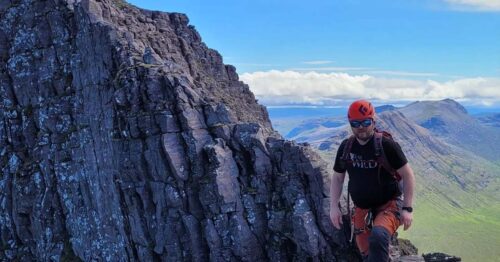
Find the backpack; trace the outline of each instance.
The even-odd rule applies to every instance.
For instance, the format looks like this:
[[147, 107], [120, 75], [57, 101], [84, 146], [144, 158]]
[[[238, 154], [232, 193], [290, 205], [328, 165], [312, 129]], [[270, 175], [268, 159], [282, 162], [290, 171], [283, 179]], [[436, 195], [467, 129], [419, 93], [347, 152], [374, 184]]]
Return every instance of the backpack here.
[[[390, 164], [385, 153], [383, 148], [382, 141], [383, 137], [394, 141], [394, 140], [391, 134], [385, 131], [379, 131], [375, 129], [374, 137], [375, 157], [379, 167], [379, 174], [380, 172], [380, 168], [384, 168], [387, 171], [393, 176], [395, 180], [399, 182], [402, 178], [400, 174]], [[350, 154], [353, 143], [355, 139], [355, 135], [351, 135], [348, 140], [344, 148], [343, 153], [341, 158], [343, 161], [350, 162], [349, 154]]]

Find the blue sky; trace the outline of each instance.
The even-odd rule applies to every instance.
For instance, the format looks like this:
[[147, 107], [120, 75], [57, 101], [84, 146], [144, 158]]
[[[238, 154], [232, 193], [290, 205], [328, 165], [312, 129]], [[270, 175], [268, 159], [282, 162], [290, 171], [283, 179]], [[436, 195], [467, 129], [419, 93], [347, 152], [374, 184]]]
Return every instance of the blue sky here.
[[[162, 1], [134, 0], [129, 2], [142, 8], [172, 12], [186, 13], [208, 46], [219, 51], [227, 64], [235, 65], [239, 74], [257, 96], [267, 97], [264, 103], [273, 104], [277, 98], [281, 103], [329, 104], [336, 100], [347, 98], [348, 94], [325, 93], [319, 90], [322, 96], [318, 97], [314, 88], [310, 92], [312, 99], [296, 102], [291, 94], [276, 89], [274, 94], [264, 91], [273, 87], [272, 78], [279, 81], [292, 80], [298, 77], [315, 83], [327, 79], [345, 80], [345, 75], [352, 78], [369, 76], [361, 80], [362, 86], [376, 93], [389, 81], [387, 85], [400, 87], [401, 83], [413, 83], [389, 96], [389, 100], [410, 100], [421, 97], [427, 99], [446, 97], [487, 105], [496, 104], [500, 101], [499, 81], [500, 75], [500, 0], [376, 0], [372, 1], [350, 0], [315, 0], [309, 1], [287, 0], [218, 1], [180, 0]], [[396, 95], [417, 86], [425, 86], [420, 93], [415, 93], [413, 97]], [[483, 94], [470, 91], [477, 88], [490, 90]], [[369, 92], [366, 98], [387, 99], [383, 97], [370, 97]], [[450, 88], [450, 93], [443, 92], [442, 88]], [[376, 82], [378, 86], [369, 86], [368, 83]], [[478, 87], [469, 84], [481, 82]]]

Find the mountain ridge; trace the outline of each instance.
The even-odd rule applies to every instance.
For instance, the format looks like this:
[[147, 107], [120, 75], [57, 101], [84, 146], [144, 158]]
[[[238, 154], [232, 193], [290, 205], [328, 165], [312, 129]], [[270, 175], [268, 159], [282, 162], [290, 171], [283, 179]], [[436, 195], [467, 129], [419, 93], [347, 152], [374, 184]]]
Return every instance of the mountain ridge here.
[[456, 101], [449, 99], [439, 101], [415, 102], [399, 109], [408, 118], [431, 131], [434, 135], [443, 139], [449, 143], [459, 146], [492, 161], [496, 161], [500, 160], [500, 151], [494, 146], [500, 142], [500, 133], [496, 130], [490, 127], [483, 125], [475, 118], [467, 114], [467, 110]]
[[328, 198], [324, 195], [323, 181], [329, 174], [325, 164], [309, 147], [285, 140], [272, 129], [266, 109], [258, 103], [246, 84], [239, 81], [234, 67], [223, 64], [221, 55], [206, 46], [185, 15], [137, 9], [123, 1], [101, 0], [10, 1], [0, 0], [0, 170], [0, 261], [77, 260], [156, 261], [299, 260], [326, 258], [335, 259], [357, 254], [346, 245], [344, 233], [334, 229], [328, 217]]

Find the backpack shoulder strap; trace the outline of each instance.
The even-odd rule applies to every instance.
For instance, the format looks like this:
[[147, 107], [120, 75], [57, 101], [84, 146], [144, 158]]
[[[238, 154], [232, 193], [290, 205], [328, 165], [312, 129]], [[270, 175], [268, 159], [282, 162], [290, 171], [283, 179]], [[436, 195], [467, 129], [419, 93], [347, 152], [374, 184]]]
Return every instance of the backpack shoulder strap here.
[[383, 133], [379, 132], [376, 131], [374, 134], [374, 139], [375, 155], [377, 158], [381, 156], [385, 156], [382, 144], [382, 141]]
[[352, 135], [347, 139], [347, 141], [344, 147], [341, 159], [345, 161], [351, 160], [350, 159], [349, 154], [350, 154], [355, 137], [356, 136]]
[[374, 136], [375, 156], [379, 165], [385, 169], [394, 176], [394, 177], [397, 181], [401, 181], [401, 176], [390, 164], [384, 150], [382, 142], [384, 136], [389, 137], [387, 138], [392, 139], [392, 136], [388, 133], [384, 131], [385, 132], [375, 132]]

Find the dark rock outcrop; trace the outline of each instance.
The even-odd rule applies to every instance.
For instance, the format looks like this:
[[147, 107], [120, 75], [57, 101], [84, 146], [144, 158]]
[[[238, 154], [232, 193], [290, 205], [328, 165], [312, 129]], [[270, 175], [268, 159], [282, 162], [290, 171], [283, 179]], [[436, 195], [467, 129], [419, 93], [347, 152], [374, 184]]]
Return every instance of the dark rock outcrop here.
[[426, 262], [458, 262], [462, 261], [460, 257], [457, 257], [443, 253], [430, 253], [428, 254], [424, 254], [422, 255]]
[[418, 254], [418, 250], [409, 240], [403, 239], [398, 239], [398, 244], [400, 252], [401, 255], [406, 256], [410, 255], [414, 255]]
[[344, 234], [333, 229], [328, 217], [328, 205], [323, 180], [328, 174], [325, 165], [310, 148], [283, 140], [272, 128], [265, 108], [257, 104], [247, 85], [239, 81], [234, 67], [223, 64], [221, 55], [205, 46], [185, 15], [141, 10], [119, 0], [0, 0], [0, 260], [39, 261], [81, 260], [90, 261], [291, 261], [333, 261], [347, 254], [340, 248], [347, 247]]

